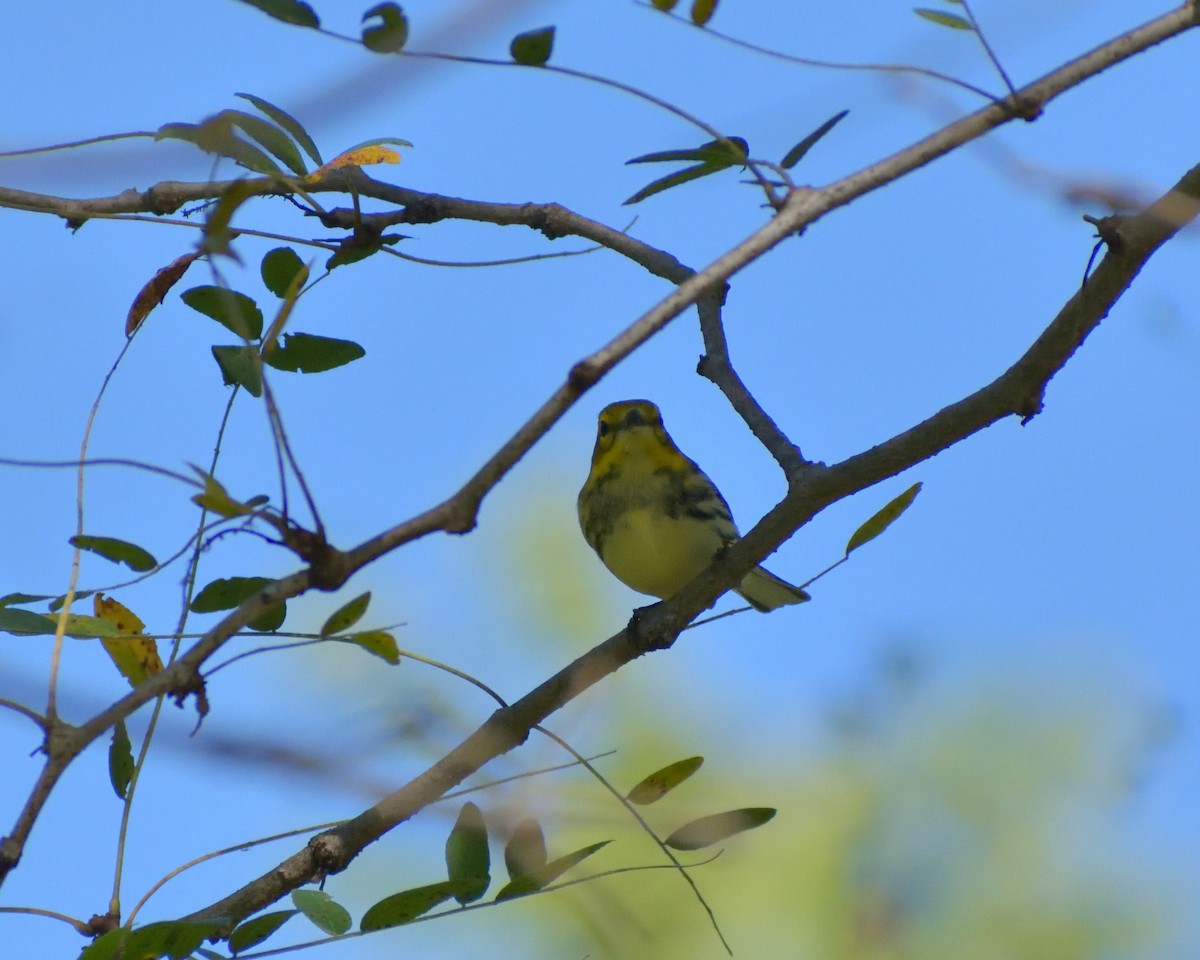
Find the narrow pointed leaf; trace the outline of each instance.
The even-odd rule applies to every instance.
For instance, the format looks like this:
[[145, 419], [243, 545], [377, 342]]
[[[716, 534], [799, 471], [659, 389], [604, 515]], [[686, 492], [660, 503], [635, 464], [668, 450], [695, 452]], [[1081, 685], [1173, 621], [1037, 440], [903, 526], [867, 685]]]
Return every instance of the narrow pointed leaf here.
[[262, 376], [258, 353], [251, 345], [226, 346], [212, 346], [211, 351], [222, 372], [223, 382], [228, 386], [238, 385], [244, 388], [254, 397], [260, 397], [263, 391]]
[[157, 566], [157, 561], [148, 551], [132, 543], [115, 538], [86, 535], [79, 535], [69, 538], [71, 545], [96, 554], [115, 563], [124, 564], [136, 572], [145, 572]]
[[691, 18], [693, 23], [698, 26], [705, 26], [711, 19], [715, 12], [719, 0], [694, 0], [691, 10]]
[[316, 13], [310, 5], [300, 0], [241, 0], [245, 3], [258, 9], [272, 17], [285, 23], [316, 29], [320, 27], [320, 21]]
[[714, 844], [738, 833], [759, 827], [772, 819], [777, 811], [773, 808], [744, 808], [697, 819], [679, 828], [664, 840], [666, 846], [679, 850], [695, 850]]
[[320, 631], [320, 636], [325, 637], [343, 632], [358, 622], [365, 613], [371, 600], [371, 592], [367, 591], [344, 605], [332, 614], [325, 622]]
[[630, 205], [641, 201], [655, 194], [690, 181], [727, 169], [729, 165], [715, 165], [702, 163], [663, 177], [653, 181], [623, 202], [623, 205]]
[[[66, 617], [65, 635], [80, 639], [112, 638], [120, 632], [112, 622], [106, 619], [90, 616], [71, 614]], [[63, 614], [59, 613], [48, 617], [56, 626]]]
[[248, 101], [291, 135], [293, 138], [315, 163], [319, 165], [323, 163], [320, 153], [315, 143], [302, 125], [292, 116], [277, 106], [257, 96], [242, 92], [234, 95]]
[[267, 939], [292, 917], [299, 912], [295, 910], [284, 910], [264, 914], [246, 921], [233, 930], [228, 941], [231, 952], [235, 954], [260, 944]]
[[134, 762], [130, 740], [123, 720], [119, 720], [114, 728], [113, 735], [109, 749], [108, 761], [110, 781], [118, 798], [124, 800], [133, 774]]
[[679, 0], [652, 0], [652, 5], [657, 9], [666, 12], [671, 11], [677, 4]]
[[526, 66], [543, 66], [550, 58], [552, 51], [555, 33], [555, 27], [549, 26], [540, 29], [519, 34], [513, 39], [510, 45], [510, 52], [515, 62]]
[[699, 770], [704, 761], [703, 757], [695, 756], [672, 763], [649, 775], [631, 789], [627, 795], [629, 801], [636, 804], [645, 805], [655, 802], [660, 799]]
[[793, 168], [813, 146], [828, 133], [848, 114], [849, 110], [843, 110], [830, 118], [790, 149], [781, 162], [781, 166], [786, 169]]
[[306, 176], [307, 168], [296, 145], [281, 128], [259, 117], [238, 110], [222, 111], [232, 125], [241, 128], [244, 132], [281, 161], [298, 176]]
[[461, 895], [465, 888], [464, 882], [448, 880], [400, 892], [380, 901], [367, 910], [360, 923], [360, 930], [366, 933], [397, 926], [410, 922], [451, 897]]
[[160, 269], [141, 289], [131, 305], [126, 319], [125, 332], [127, 337], [132, 335], [141, 325], [149, 314], [162, 302], [168, 292], [181, 278], [191, 264], [203, 254], [199, 252], [193, 252], [177, 258], [168, 265]]
[[975, 32], [975, 28], [968, 20], [958, 15], [925, 8], [914, 8], [914, 12], [920, 17], [943, 26], [966, 31]]
[[192, 502], [201, 507], [217, 514], [227, 519], [234, 517], [247, 515], [253, 512], [252, 503], [242, 503], [233, 499], [216, 479], [201, 469], [193, 467], [203, 480], [205, 488], [203, 493], [195, 495], [190, 498]]
[[743, 138], [735, 136], [707, 142], [696, 148], [686, 148], [654, 152], [642, 155], [626, 161], [626, 165], [642, 163], [674, 161], [697, 161], [705, 163], [731, 165], [744, 163], [748, 158], [748, 142]]
[[284, 298], [297, 275], [307, 272], [307, 268], [295, 251], [287, 247], [280, 247], [271, 250], [263, 258], [260, 269], [264, 285], [277, 297]]
[[909, 508], [922, 488], [922, 483], [918, 482], [897, 496], [861, 525], [849, 539], [845, 551], [847, 556], [854, 550], [877, 537], [901, 515]]
[[323, 372], [352, 362], [364, 356], [366, 350], [359, 344], [352, 341], [313, 335], [298, 332], [285, 335], [264, 353], [263, 362], [277, 369], [292, 372], [310, 373]]
[[505, 885], [494, 897], [497, 902], [519, 896], [524, 896], [542, 889], [550, 884], [560, 876], [605, 846], [612, 841], [602, 841], [549, 862], [539, 869], [522, 874]]
[[544, 868], [547, 862], [547, 851], [543, 831], [540, 825], [535, 819], [527, 818], [518, 823], [505, 847], [504, 854], [506, 869], [510, 879], [514, 880], [524, 874]]
[[[402, 49], [407, 42], [409, 29], [408, 21], [400, 6], [389, 1], [377, 5], [363, 14], [362, 42], [369, 49], [378, 53], [394, 53]], [[382, 24], [366, 27], [366, 22], [377, 16]]]
[[449, 880], [462, 884], [462, 888], [454, 894], [456, 900], [464, 905], [482, 897], [490, 882], [490, 855], [486, 822], [478, 806], [468, 801], [462, 808], [445, 845], [445, 858]]
[[46, 616], [17, 608], [3, 607], [0, 611], [0, 631], [21, 635], [43, 635], [54, 634], [56, 630], [55, 622]]
[[328, 894], [322, 891], [309, 889], [300, 889], [292, 891], [291, 898], [296, 908], [325, 933], [332, 935], [340, 935], [346, 933], [351, 927], [351, 919], [349, 913]]
[[52, 599], [52, 595], [32, 595], [18, 592], [8, 594], [0, 598], [0, 608], [15, 605], [22, 605]]
[[262, 150], [234, 134], [232, 118], [229, 111], [224, 111], [206, 119], [199, 124], [183, 123], [169, 123], [162, 126], [155, 133], [155, 140], [175, 139], [191, 143], [204, 151], [228, 158], [256, 172], [271, 175], [282, 175], [282, 169]]
[[232, 242], [236, 235], [231, 226], [232, 217], [244, 202], [263, 191], [253, 180], [239, 179], [222, 191], [220, 198], [206, 220], [203, 230], [203, 239], [200, 247], [206, 254], [226, 256], [240, 264], [240, 258], [232, 248]]
[[360, 261], [378, 252], [384, 246], [392, 246], [402, 239], [406, 239], [405, 235], [385, 234], [381, 236], [368, 236], [364, 234], [354, 234], [341, 242], [338, 248], [327, 260], [325, 266], [327, 270]]
[[393, 665], [398, 664], [400, 660], [400, 655], [397, 643], [393, 635], [386, 631], [379, 630], [352, 634], [344, 638]]

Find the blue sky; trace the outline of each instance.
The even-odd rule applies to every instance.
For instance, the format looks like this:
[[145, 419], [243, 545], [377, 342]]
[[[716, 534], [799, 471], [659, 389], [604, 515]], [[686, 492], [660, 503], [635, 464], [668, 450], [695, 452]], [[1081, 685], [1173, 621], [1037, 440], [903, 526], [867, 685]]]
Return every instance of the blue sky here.
[[[717, 623], [592, 692], [561, 719], [587, 750], [626, 746], [647, 696], [729, 776], [755, 763], [775, 771], [825, 749], [830, 708], [865, 683], [888, 648], [917, 650], [937, 691], [1028, 689], [1045, 701], [1086, 695], [1112, 716], [1170, 717], [1170, 736], [1150, 754], [1116, 832], [1165, 877], [1195, 861], [1200, 656], [1195, 623], [1200, 355], [1193, 232], [1160, 250], [1108, 319], [1048, 389], [1045, 412], [1025, 427], [1005, 421], [883, 485], [826, 511], [769, 560], [773, 571], [802, 581], [836, 559], [856, 525], [915, 480], [926, 485], [915, 507], [891, 531], [817, 586], [807, 607]], [[993, 378], [1019, 355], [1077, 287], [1093, 241], [1081, 214], [1108, 211], [1067, 201], [1063, 185], [1115, 184], [1152, 199], [1200, 158], [1200, 133], [1177, 104], [1197, 80], [1200, 38], [1192, 33], [1121, 65], [1052, 103], [1037, 123], [1012, 125], [831, 216], [735, 278], [725, 313], [734, 361], [765, 407], [810, 457], [832, 463], [881, 441]], [[700, 268], [764, 222], [758, 197], [730, 172], [624, 208], [622, 201], [657, 173], [625, 159], [706, 139], [677, 118], [609, 88], [539, 71], [389, 60], [310, 32], [281, 26], [239, 2], [146, 3], [107, 9], [9, 10], [0, 51], [8, 79], [2, 150], [199, 120], [254, 92], [300, 117], [328, 156], [371, 137], [412, 140], [400, 166], [371, 171], [408, 187], [487, 201], [553, 201], [621, 229]], [[335, 543], [346, 547], [437, 502], [468, 476], [555, 389], [572, 365], [665, 296], [665, 286], [609, 252], [488, 269], [432, 269], [381, 255], [333, 275], [302, 300], [291, 329], [360, 341], [367, 357], [331, 374], [275, 376], [283, 417]], [[308, 596], [292, 605], [295, 630], [312, 629], [345, 598], [371, 588], [373, 624], [401, 622], [400, 645], [457, 665], [513, 698], [621, 625], [641, 599], [610, 579], [576, 533], [574, 511], [599, 407], [618, 398], [654, 398], [678, 444], [715, 478], [745, 528], [780, 498], [782, 477], [716, 390], [693, 371], [702, 346], [693, 315], [683, 315], [593, 389], [487, 500], [469, 538], [430, 537], [361, 573], [340, 597]], [[213, 714], [191, 739], [191, 714], [170, 707], [135, 814], [125, 904], [184, 858], [280, 827], [346, 816], [372, 797], [350, 774], [312, 782], [213, 759], [220, 736], [298, 745], [323, 757], [359, 751], [403, 720], [428, 737], [363, 758], [375, 783], [397, 784], [487, 715], [489, 704], [408, 664], [391, 672], [342, 652], [259, 657], [212, 679]], [[849, 117], [796, 170], [801, 181], [823, 185], [899, 149], [977, 104], [950, 87], [867, 74], [807, 70], [753, 56], [634, 4], [531, 3], [410, 3], [413, 48], [504, 58], [513, 33], [556, 23], [555, 63], [620, 79], [674, 102], [772, 158], [842, 108]], [[4, 457], [73, 458], [94, 396], [120, 345], [127, 306], [146, 279], [196, 242], [189, 228], [92, 221], [73, 235], [52, 219], [5, 210], [0, 333], [9, 414], [0, 430]], [[171, 297], [149, 320], [111, 386], [92, 434], [91, 453], [179, 465], [207, 461], [227, 394], [208, 349], [228, 334]], [[920, 21], [905, 5], [872, 1], [820, 7], [727, 1], [713, 27], [811, 58], [922, 64], [997, 90], [989, 65], [970, 37]], [[87, 916], [106, 907], [118, 810], [96, 747], [63, 780], [1, 902]], [[981, 3], [976, 11], [1012, 77], [1022, 83], [1167, 8], [1148, 2]], [[0, 591], [58, 592], [66, 586], [75, 513], [73, 474], [5, 469]], [[207, 177], [212, 162], [185, 145], [129, 142], [0, 163], [2, 184], [71, 197]], [[186, 491], [160, 478], [107, 469], [88, 478], [87, 528], [171, 554], [195, 523]], [[515, 228], [445, 224], [407, 229], [403, 252], [452, 262], [515, 257], [585, 246]], [[260, 405], [239, 397], [218, 474], [240, 495], [274, 491], [273, 457]], [[63, 665], [63, 706], [72, 720], [121, 694], [122, 684], [92, 645], [71, 643]], [[7, 830], [37, 769], [31, 724], [0, 713], [0, 830]], [[39, 703], [50, 652], [45, 641], [5, 636], [0, 644], [0, 695]], [[259, 853], [164, 891], [147, 920], [193, 909], [274, 861]], [[212, 547], [200, 578], [292, 570], [283, 552], [241, 537]], [[177, 618], [179, 566], [118, 596], [159, 629]], [[71, 956], [79, 938], [51, 922], [4, 915], [0, 927], [53, 955]], [[289, 234], [330, 236], [281, 201], [262, 202], [238, 224]], [[273, 243], [247, 240], [229, 282], [267, 304], [255, 265]], [[329, 28], [356, 33], [357, 6], [315, 4]], [[122, 579], [95, 558], [84, 560], [84, 587]], [[414, 828], [411, 841], [435, 851], [442, 835]], [[179, 288], [212, 281], [198, 265]]]

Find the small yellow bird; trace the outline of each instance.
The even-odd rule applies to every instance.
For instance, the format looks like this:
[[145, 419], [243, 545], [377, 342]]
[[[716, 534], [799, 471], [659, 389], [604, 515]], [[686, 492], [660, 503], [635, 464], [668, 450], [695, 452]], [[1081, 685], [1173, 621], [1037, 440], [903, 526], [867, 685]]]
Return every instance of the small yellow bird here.
[[[632, 589], [661, 599], [671, 596], [709, 565], [717, 553], [740, 537], [727, 504], [713, 482], [679, 450], [665, 430], [658, 406], [644, 399], [611, 403], [600, 412], [590, 473], [579, 495], [577, 506], [583, 535], [612, 574]], [[806, 592], [759, 567], [750, 571], [735, 590], [754, 607], [763, 612], [811, 599]]]

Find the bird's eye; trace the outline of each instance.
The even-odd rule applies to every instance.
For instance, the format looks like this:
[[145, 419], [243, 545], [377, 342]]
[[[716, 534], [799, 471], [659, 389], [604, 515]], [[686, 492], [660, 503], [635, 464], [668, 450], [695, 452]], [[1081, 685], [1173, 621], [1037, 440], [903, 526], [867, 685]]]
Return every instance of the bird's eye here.
[[605, 436], [610, 430], [610, 425], [606, 421], [602, 420], [598, 424], [598, 435], [601, 437]]

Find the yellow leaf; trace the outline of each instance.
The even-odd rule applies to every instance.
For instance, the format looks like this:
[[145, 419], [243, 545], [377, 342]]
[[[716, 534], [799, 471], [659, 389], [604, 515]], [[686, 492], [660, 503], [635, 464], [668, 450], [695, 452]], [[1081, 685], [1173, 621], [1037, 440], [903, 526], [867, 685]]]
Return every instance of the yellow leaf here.
[[[163, 666], [158, 653], [156, 641], [151, 638], [134, 638], [109, 639], [101, 637], [101, 643], [121, 674], [135, 687], [146, 679], [161, 671]], [[94, 597], [94, 612], [96, 616], [112, 622], [120, 634], [143, 634], [145, 625], [135, 614], [122, 604], [97, 593]]]
[[387, 163], [395, 164], [400, 162], [401, 157], [398, 151], [379, 144], [371, 144], [352, 149], [341, 154], [326, 163], [310, 174], [309, 179], [319, 179], [320, 174], [339, 168]]

